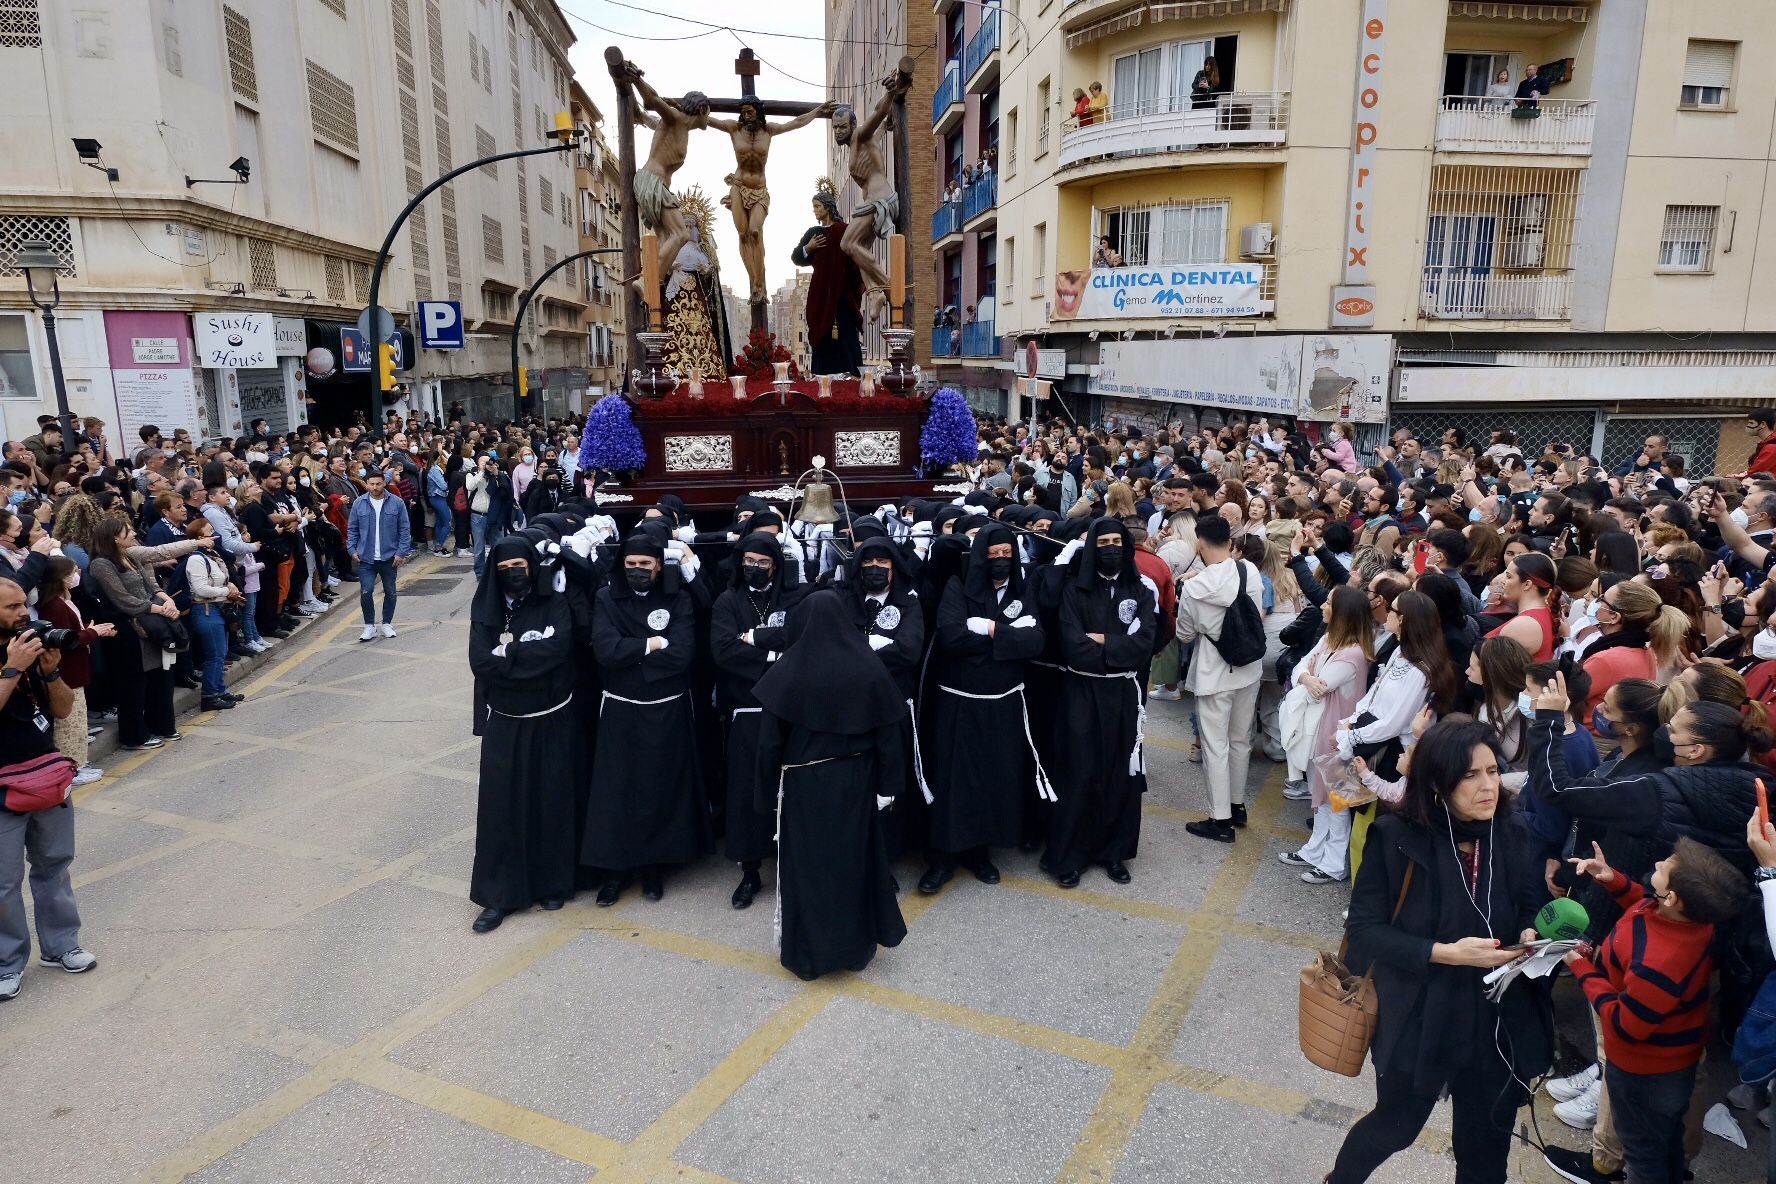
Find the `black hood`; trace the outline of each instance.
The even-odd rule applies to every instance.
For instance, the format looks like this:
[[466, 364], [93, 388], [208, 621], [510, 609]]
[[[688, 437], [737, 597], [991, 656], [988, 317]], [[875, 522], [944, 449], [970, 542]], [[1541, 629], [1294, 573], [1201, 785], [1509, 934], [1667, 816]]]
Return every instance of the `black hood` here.
[[1012, 548], [1012, 569], [1006, 594], [1009, 599], [1021, 599], [1024, 589], [1024, 575], [1015, 536], [1011, 530], [1001, 524], [993, 523], [982, 528], [975, 536], [962, 572], [965, 593], [969, 600], [989, 604], [995, 603], [997, 594], [988, 571], [988, 549], [996, 544], [1009, 544]]
[[1117, 534], [1122, 542], [1123, 563], [1114, 581], [1118, 587], [1132, 589], [1139, 585], [1140, 577], [1134, 555], [1135, 545], [1128, 529], [1120, 520], [1112, 518], [1100, 518], [1092, 521], [1077, 560], [1077, 585], [1085, 590], [1100, 586], [1101, 578], [1096, 561], [1097, 541], [1106, 534]]
[[791, 617], [792, 641], [779, 659], [756, 683], [752, 692], [762, 706], [781, 719], [816, 732], [861, 736], [904, 719], [908, 706], [895, 681], [868, 646], [838, 592], [823, 589], [810, 595]]

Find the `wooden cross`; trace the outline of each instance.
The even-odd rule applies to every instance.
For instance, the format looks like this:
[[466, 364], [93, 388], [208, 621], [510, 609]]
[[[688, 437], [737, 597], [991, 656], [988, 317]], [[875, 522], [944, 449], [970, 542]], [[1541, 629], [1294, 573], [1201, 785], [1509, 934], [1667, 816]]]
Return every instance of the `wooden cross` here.
[[760, 73], [761, 63], [752, 50], [743, 46], [735, 62], [735, 72], [740, 78], [742, 98], [746, 100], [756, 99], [755, 79]]

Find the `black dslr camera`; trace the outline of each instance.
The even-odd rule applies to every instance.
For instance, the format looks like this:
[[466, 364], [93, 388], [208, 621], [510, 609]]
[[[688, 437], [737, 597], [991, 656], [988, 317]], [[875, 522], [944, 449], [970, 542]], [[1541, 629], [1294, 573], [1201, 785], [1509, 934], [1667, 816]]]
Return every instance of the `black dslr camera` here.
[[57, 627], [46, 621], [40, 620], [31, 620], [26, 622], [20, 630], [21, 634], [34, 634], [45, 649], [65, 650], [78, 647], [80, 643], [78, 631], [72, 629]]

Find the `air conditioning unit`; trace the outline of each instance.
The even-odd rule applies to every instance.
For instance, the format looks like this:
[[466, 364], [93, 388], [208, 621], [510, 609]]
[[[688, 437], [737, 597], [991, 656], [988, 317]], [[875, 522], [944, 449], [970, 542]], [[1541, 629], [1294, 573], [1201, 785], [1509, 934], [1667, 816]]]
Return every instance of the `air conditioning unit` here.
[[1271, 223], [1254, 223], [1240, 227], [1239, 250], [1242, 259], [1268, 259], [1274, 257], [1274, 229]]

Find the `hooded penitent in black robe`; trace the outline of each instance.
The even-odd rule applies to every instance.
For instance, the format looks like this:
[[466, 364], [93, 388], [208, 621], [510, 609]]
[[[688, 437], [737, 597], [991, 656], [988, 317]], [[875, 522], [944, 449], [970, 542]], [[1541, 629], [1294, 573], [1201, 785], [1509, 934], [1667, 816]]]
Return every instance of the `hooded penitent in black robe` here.
[[[584, 863], [613, 872], [687, 863], [709, 850], [707, 808], [703, 798], [693, 724], [689, 673], [695, 643], [694, 616], [690, 596], [678, 588], [671, 567], [644, 597], [631, 592], [620, 566], [596, 598], [592, 626], [593, 652], [604, 677], [582, 855]], [[647, 554], [662, 559], [664, 550], [648, 534], [638, 531], [623, 544], [623, 554]], [[666, 648], [646, 652], [649, 637], [665, 638]]]
[[[495, 545], [472, 607], [469, 658], [475, 681], [476, 733], [482, 737], [475, 851], [469, 897], [481, 907], [515, 911], [542, 900], [567, 900], [575, 890], [577, 779], [582, 776], [580, 737], [569, 708], [574, 691], [574, 621], [568, 600], [554, 593], [553, 572], [544, 574], [539, 554], [528, 538], [509, 534]], [[514, 603], [501, 590], [496, 564], [514, 558], [525, 558], [533, 577], [531, 591]]]
[[776, 815], [778, 848], [777, 932], [781, 964], [806, 980], [839, 969], [863, 970], [879, 946], [897, 946], [907, 931], [897, 905], [878, 810], [905, 783], [902, 762], [905, 704], [892, 678], [874, 661], [839, 592], [819, 591], [809, 594], [792, 619], [793, 640], [781, 658], [752, 687], [761, 708], [757, 764], [758, 809]]
[[[927, 783], [932, 792], [929, 845], [933, 852], [955, 855], [984, 847], [1019, 845], [1024, 837], [1025, 797], [1051, 795], [1047, 778], [1036, 764], [1023, 680], [1027, 663], [1043, 651], [1043, 634], [1019, 566], [1013, 534], [993, 523], [977, 532], [964, 572], [950, 579], [939, 610], [936, 637], [927, 669], [921, 737]], [[1012, 573], [1004, 586], [996, 589], [988, 572], [987, 549], [999, 543], [1012, 546]], [[991, 622], [991, 636], [978, 631], [979, 621]]]
[[[1045, 865], [1056, 876], [1077, 872], [1090, 865], [1134, 858], [1139, 836], [1144, 770], [1142, 747], [1143, 700], [1139, 674], [1149, 663], [1157, 618], [1155, 596], [1139, 576], [1127, 527], [1113, 519], [1099, 519], [1089, 528], [1069, 582], [1063, 585], [1059, 609], [1061, 652], [1065, 664], [1059, 718], [1061, 748]], [[1098, 565], [1097, 540], [1107, 533], [1122, 537], [1123, 563], [1114, 578], [1105, 578]], [[1086, 635], [1102, 634], [1102, 645]]]
[[[711, 645], [720, 676], [718, 703], [728, 722], [726, 752], [728, 770], [725, 857], [739, 863], [756, 863], [770, 854], [776, 814], [756, 808], [760, 793], [756, 770], [761, 709], [751, 689], [787, 647], [787, 612], [800, 597], [800, 590], [786, 586], [787, 569], [776, 537], [761, 533], [744, 539], [737, 547], [732, 585], [717, 598], [712, 610]], [[769, 558], [773, 565], [773, 580], [761, 591], [752, 590], [745, 581], [744, 560], [748, 554]]]
[[[904, 748], [902, 768], [909, 779], [893, 793], [899, 802], [887, 819], [888, 848], [891, 858], [922, 844], [924, 799], [921, 795], [914, 706], [927, 636], [921, 602], [899, 549], [884, 536], [861, 541], [845, 564], [839, 589], [853, 626], [898, 687], [904, 701]], [[893, 561], [891, 583], [886, 593], [869, 594], [861, 585], [861, 564], [865, 558], [886, 557]]]

